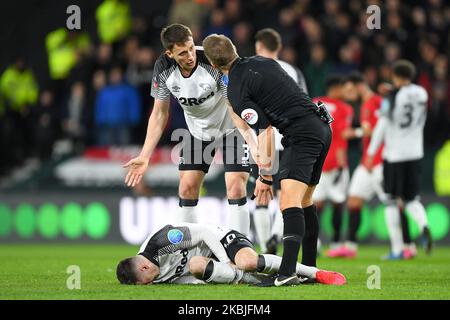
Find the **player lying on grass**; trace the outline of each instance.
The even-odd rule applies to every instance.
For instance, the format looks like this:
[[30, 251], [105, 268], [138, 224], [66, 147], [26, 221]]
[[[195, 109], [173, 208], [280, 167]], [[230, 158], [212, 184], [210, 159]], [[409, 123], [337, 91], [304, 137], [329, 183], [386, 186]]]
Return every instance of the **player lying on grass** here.
[[[169, 283], [184, 284], [217, 283], [231, 284], [242, 283], [257, 284], [269, 278], [269, 274], [277, 273], [281, 263], [281, 257], [267, 254], [257, 255], [252, 242], [242, 234], [234, 230], [203, 224], [181, 223], [175, 226], [167, 225], [149, 236], [141, 246], [137, 255], [120, 261], [116, 272], [119, 282], [123, 284], [146, 284]], [[297, 263], [296, 272], [303, 282], [342, 285], [347, 281], [342, 274], [335, 272], [322, 270]]]

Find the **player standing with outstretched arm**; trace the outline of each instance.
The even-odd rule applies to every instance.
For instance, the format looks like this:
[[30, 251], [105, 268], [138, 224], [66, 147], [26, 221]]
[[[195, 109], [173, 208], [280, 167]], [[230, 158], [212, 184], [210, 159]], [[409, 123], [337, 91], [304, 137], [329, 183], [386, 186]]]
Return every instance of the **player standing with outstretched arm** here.
[[[260, 204], [268, 203], [272, 197], [272, 172], [268, 170], [272, 166], [273, 146], [273, 136], [272, 125], [276, 127], [283, 136], [284, 153], [280, 163], [279, 174], [281, 182], [280, 209], [283, 214], [284, 225], [283, 240], [284, 247], [282, 260], [278, 275], [262, 285], [267, 286], [282, 286], [299, 284], [299, 280], [295, 273], [295, 268], [302, 240], [306, 232], [318, 233], [318, 230], [312, 230], [305, 220], [305, 211], [315, 210], [312, 199], [313, 192], [320, 179], [321, 171], [331, 140], [331, 130], [329, 124], [332, 120], [324, 107], [318, 107], [311, 100], [308, 95], [301, 91], [293, 79], [274, 60], [261, 57], [240, 58], [236, 53], [236, 49], [230, 39], [223, 35], [212, 34], [203, 40], [205, 53], [212, 65], [220, 69], [228, 78], [228, 98], [231, 105], [228, 108], [234, 123], [241, 132], [249, 145], [253, 157], [259, 166], [261, 175], [257, 181], [254, 194]], [[257, 130], [257, 139], [254, 135], [251, 129]]]
[[395, 89], [388, 98], [382, 101], [382, 116], [377, 123], [368, 149], [368, 157], [366, 161], [367, 168], [371, 171], [373, 167], [374, 158], [379, 146], [384, 142], [383, 163], [384, 190], [387, 195], [385, 212], [391, 243], [391, 253], [385, 258], [390, 259], [402, 259], [403, 243], [400, 225], [400, 218], [397, 200], [400, 199], [405, 204], [405, 208], [417, 223], [421, 231], [427, 240], [428, 252], [431, 248], [431, 238], [425, 209], [419, 200], [420, 186], [420, 162], [424, 155], [423, 146], [423, 130], [426, 118], [428, 95], [424, 88], [411, 82], [415, 77], [415, 66], [407, 60], [399, 60], [393, 66], [393, 71], [392, 79]]
[[[149, 160], [163, 132], [168, 120], [171, 94], [178, 100], [184, 112], [189, 131], [188, 136], [183, 139], [179, 168], [180, 173], [178, 222], [196, 222], [195, 213], [195, 208], [198, 202], [200, 188], [205, 175], [208, 171], [216, 148], [222, 143], [225, 172], [225, 180], [230, 211], [229, 226], [248, 236], [250, 224], [249, 211], [246, 205], [246, 184], [249, 175], [250, 167], [248, 162], [245, 158], [244, 141], [234, 128], [232, 121], [226, 109], [226, 87], [222, 80], [222, 74], [211, 66], [205, 56], [201, 47], [195, 47], [191, 30], [182, 24], [173, 24], [163, 29], [161, 33], [161, 41], [166, 50], [155, 63], [151, 95], [156, 99], [148, 124], [146, 139], [140, 155], [123, 166], [129, 169], [125, 181], [129, 187], [138, 184], [147, 169]], [[238, 142], [232, 144], [235, 137]]]

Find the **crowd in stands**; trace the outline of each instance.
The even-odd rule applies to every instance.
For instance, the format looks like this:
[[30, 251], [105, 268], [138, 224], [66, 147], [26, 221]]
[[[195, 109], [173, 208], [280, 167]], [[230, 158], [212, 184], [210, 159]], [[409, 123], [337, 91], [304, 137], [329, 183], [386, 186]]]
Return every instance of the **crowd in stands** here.
[[[72, 153], [81, 153], [87, 146], [142, 144], [153, 102], [150, 91], [154, 62], [163, 51], [159, 38], [159, 31], [146, 16], [132, 10], [132, 3], [120, 0], [104, 0], [96, 10], [97, 34], [93, 35], [81, 30], [68, 30], [63, 26], [48, 33], [45, 39], [50, 79], [49, 83], [39, 83], [22, 57], [0, 69], [0, 148], [2, 152], [0, 163], [0, 175], [7, 174], [9, 168], [19, 165], [28, 157], [37, 157], [43, 162], [52, 156], [56, 141], [70, 140]], [[444, 0], [403, 1], [397, 0], [325, 0], [321, 1], [303, 0], [173, 0], [166, 17], [166, 23], [184, 23], [192, 29], [196, 44], [200, 45], [203, 38], [210, 33], [223, 33], [233, 40], [241, 57], [254, 55], [254, 34], [261, 28], [272, 27], [281, 33], [284, 45], [280, 58], [298, 67], [304, 72], [311, 97], [325, 94], [325, 78], [332, 73], [347, 74], [355, 70], [360, 70], [374, 89], [389, 78], [391, 63], [400, 58], [407, 58], [414, 62], [418, 70], [416, 82], [425, 87], [431, 97], [427, 122], [426, 143], [432, 145], [441, 144], [449, 137], [450, 117], [449, 46], [450, 8]], [[171, 130], [185, 126], [182, 110], [173, 101], [171, 118], [161, 144], [169, 144]], [[380, 29], [371, 30], [366, 26], [369, 15], [366, 11], [369, 4], [381, 7]], [[355, 122], [359, 119], [356, 105]]]

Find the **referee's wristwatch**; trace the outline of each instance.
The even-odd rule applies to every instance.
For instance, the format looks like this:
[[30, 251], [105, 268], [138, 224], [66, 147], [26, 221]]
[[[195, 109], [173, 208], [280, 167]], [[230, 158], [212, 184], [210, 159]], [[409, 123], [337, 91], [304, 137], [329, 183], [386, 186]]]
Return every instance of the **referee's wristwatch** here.
[[[259, 180], [263, 183], [267, 185], [272, 186], [273, 182], [273, 181], [265, 179], [260, 175], [259, 174], [258, 180]], [[250, 199], [253, 200], [257, 197], [253, 194]]]
[[273, 181], [265, 179], [264, 179], [262, 175], [261, 176], [260, 174], [258, 179], [263, 183], [267, 185], [272, 186], [273, 182]]

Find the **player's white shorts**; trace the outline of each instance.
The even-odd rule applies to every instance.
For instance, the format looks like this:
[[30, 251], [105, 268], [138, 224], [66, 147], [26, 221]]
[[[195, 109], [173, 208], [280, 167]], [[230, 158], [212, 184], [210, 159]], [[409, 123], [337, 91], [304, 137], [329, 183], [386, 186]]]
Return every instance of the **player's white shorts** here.
[[369, 201], [373, 198], [375, 194], [377, 195], [379, 200], [382, 201], [385, 199], [385, 196], [382, 185], [383, 181], [383, 164], [379, 164], [373, 168], [371, 174], [363, 165], [359, 165], [355, 170], [352, 176], [350, 184], [349, 192], [349, 196], [357, 197]]
[[349, 183], [349, 172], [348, 167], [342, 171], [340, 178], [336, 180], [340, 170], [333, 170], [326, 172], [322, 172], [319, 184], [317, 186], [313, 194], [313, 201], [322, 201], [329, 200], [336, 203], [343, 203], [346, 199], [347, 191]]

